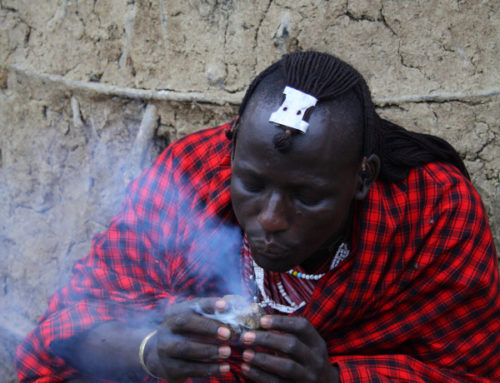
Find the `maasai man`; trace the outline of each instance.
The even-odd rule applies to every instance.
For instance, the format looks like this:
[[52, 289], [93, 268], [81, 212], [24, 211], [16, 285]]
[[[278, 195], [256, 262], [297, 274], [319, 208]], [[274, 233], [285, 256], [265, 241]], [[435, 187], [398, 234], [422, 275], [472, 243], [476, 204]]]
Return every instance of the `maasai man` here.
[[[456, 151], [441, 138], [410, 132], [377, 116], [364, 80], [351, 66], [328, 54], [305, 52], [287, 55], [260, 74], [250, 86], [242, 102], [237, 119], [226, 125], [191, 134], [171, 145], [142, 176], [131, 184], [122, 212], [113, 220], [108, 230], [95, 238], [90, 255], [77, 263], [71, 283], [53, 296], [38, 326], [18, 348], [17, 365], [21, 382], [92, 381], [247, 382], [475, 382], [500, 381], [500, 291], [497, 257], [483, 206]], [[237, 337], [219, 315], [231, 310], [227, 300], [219, 297], [233, 292], [251, 297], [267, 312], [256, 329], [245, 329]], [[239, 288], [221, 283], [236, 276]]]

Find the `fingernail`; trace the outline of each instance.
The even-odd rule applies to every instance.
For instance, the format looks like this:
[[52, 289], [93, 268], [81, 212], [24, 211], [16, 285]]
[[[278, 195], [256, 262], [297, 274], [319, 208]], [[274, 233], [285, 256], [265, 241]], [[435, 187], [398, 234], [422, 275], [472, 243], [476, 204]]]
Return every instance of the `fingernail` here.
[[227, 340], [230, 338], [231, 332], [228, 328], [224, 327], [219, 327], [217, 331], [217, 332], [219, 339], [223, 340]]
[[226, 374], [230, 371], [230, 367], [229, 364], [222, 364], [220, 367], [220, 371], [222, 374]]
[[254, 358], [255, 354], [253, 350], [245, 350], [243, 353], [243, 359], [248, 362], [249, 362]]
[[215, 307], [217, 311], [222, 312], [224, 312], [226, 310], [227, 306], [227, 304], [225, 300], [223, 299], [218, 299], [215, 303]]
[[271, 316], [267, 315], [265, 316], [263, 316], [260, 321], [261, 327], [265, 328], [269, 328], [271, 327], [271, 323], [272, 321]]
[[242, 339], [241, 337], [243, 343], [250, 344], [254, 342], [256, 336], [254, 332], [246, 332], [242, 335]]
[[228, 346], [220, 346], [218, 350], [219, 356], [222, 358], [228, 358], [231, 354], [231, 348]]
[[250, 366], [248, 364], [244, 363], [241, 364], [241, 369], [244, 374], [248, 374], [250, 370]]

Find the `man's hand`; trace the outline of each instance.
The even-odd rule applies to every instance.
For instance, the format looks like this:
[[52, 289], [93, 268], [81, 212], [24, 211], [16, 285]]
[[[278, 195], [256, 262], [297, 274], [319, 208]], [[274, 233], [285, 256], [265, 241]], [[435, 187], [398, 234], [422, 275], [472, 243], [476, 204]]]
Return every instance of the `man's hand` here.
[[[268, 331], [253, 331], [245, 332], [242, 336], [242, 342], [248, 346], [253, 346], [244, 351], [242, 369], [244, 374], [256, 382], [269, 383], [280, 382], [327, 383], [339, 383], [338, 369], [330, 365], [326, 345], [323, 339], [307, 319], [300, 317], [274, 315], [261, 318], [261, 326]], [[255, 351], [252, 347], [261, 347], [267, 351]]]
[[154, 339], [154, 344], [147, 358], [147, 365], [155, 375], [166, 378], [170, 381], [181, 382], [188, 378], [198, 377], [217, 376], [223, 375], [229, 372], [229, 364], [219, 361], [229, 357], [231, 353], [230, 347], [220, 343], [230, 338], [231, 334], [230, 330], [213, 319], [209, 319], [198, 314], [201, 311], [211, 313], [217, 311], [222, 312], [228, 307], [224, 299], [210, 298], [198, 298], [168, 307], [158, 331], [157, 335]]

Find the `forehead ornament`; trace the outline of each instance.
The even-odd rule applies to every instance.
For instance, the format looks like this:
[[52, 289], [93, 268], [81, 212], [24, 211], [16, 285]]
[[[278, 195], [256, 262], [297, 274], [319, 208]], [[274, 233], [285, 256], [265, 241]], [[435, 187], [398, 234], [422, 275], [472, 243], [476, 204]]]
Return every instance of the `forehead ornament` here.
[[291, 128], [299, 130], [304, 133], [306, 132], [309, 126], [308, 122], [304, 120], [304, 116], [307, 110], [315, 106], [318, 100], [313, 96], [291, 87], [286, 86], [283, 92], [284, 100], [278, 109], [271, 114], [269, 121], [270, 122], [285, 126]]

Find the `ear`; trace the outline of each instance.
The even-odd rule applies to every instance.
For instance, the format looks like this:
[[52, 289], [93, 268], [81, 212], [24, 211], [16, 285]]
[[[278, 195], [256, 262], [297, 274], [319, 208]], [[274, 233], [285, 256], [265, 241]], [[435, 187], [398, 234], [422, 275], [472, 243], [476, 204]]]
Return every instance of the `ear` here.
[[358, 200], [364, 199], [368, 193], [371, 186], [378, 176], [380, 171], [380, 159], [377, 154], [373, 154], [368, 157], [363, 157], [358, 174], [358, 186], [354, 198]]

